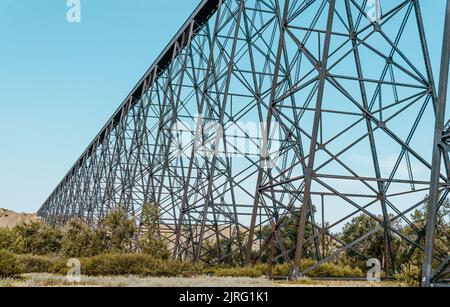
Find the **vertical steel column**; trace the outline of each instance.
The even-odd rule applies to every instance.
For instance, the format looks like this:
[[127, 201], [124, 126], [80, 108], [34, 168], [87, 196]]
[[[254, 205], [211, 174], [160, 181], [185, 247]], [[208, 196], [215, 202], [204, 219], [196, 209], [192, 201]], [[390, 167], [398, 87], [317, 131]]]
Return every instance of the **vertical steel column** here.
[[[215, 153], [212, 160], [211, 165], [211, 170], [209, 176], [208, 190], [206, 196], [205, 207], [204, 207], [202, 220], [199, 238], [197, 245], [197, 249], [195, 257], [195, 262], [199, 263], [201, 256], [201, 251], [203, 243], [205, 230], [206, 221], [209, 207], [211, 206], [214, 200], [212, 195], [213, 193], [213, 180], [216, 169], [216, 166], [218, 158], [220, 142], [223, 136], [219, 136], [218, 141], [214, 143], [213, 149]], [[231, 78], [233, 71], [234, 63], [239, 35], [241, 20], [243, 14], [245, 9], [245, 0], [239, 0], [239, 11], [237, 15], [236, 26], [233, 39], [233, 43], [230, 56], [230, 62], [228, 65], [228, 74], [222, 103], [220, 111], [219, 120], [222, 130], [224, 128], [223, 121], [225, 114], [225, 110], [227, 105], [230, 88]]]
[[436, 107], [436, 118], [434, 142], [433, 155], [430, 192], [430, 201], [428, 213], [424, 252], [423, 275], [422, 285], [425, 287], [430, 287], [432, 282], [433, 268], [433, 257], [436, 223], [439, 199], [439, 186], [441, 165], [443, 150], [442, 145], [442, 139], [445, 128], [445, 123], [446, 103], [448, 88], [449, 60], [450, 60], [450, 0], [447, 0], [445, 23], [440, 74], [438, 103]]
[[295, 278], [298, 276], [301, 264], [302, 252], [305, 240], [306, 224], [311, 205], [309, 202], [311, 194], [312, 177], [314, 176], [314, 169], [316, 150], [319, 133], [319, 129], [321, 118], [323, 98], [324, 98], [325, 83], [328, 73], [327, 69], [328, 67], [328, 62], [331, 40], [336, 0], [329, 0], [329, 8], [326, 33], [323, 52], [322, 63], [318, 63], [320, 68], [319, 85], [313, 125], [312, 136], [311, 140], [307, 172], [305, 175], [305, 188], [302, 207], [301, 208], [301, 213], [299, 229], [298, 228], [297, 242], [295, 254], [295, 265], [293, 274]]
[[[383, 223], [386, 242], [386, 270], [389, 275], [389, 262], [390, 260], [395, 273], [396, 265], [395, 256], [392, 243], [392, 235], [390, 229], [390, 221], [386, 201], [386, 195], [385, 182], [381, 181], [381, 170], [373, 127], [370, 118], [366, 117], [366, 123], [371, 150], [373, 164], [376, 178], [380, 180], [377, 183], [379, 196], [383, 214]], [[360, 55], [359, 48], [356, 37], [357, 34], [353, 24], [354, 23], [349, 0], [346, 0], [345, 3], [351, 38], [353, 48], [353, 52], [358, 76], [361, 95], [365, 112], [370, 113], [370, 109], [364, 78], [361, 58]], [[376, 4], [377, 10], [377, 21], [373, 23], [375, 27], [379, 23], [378, 18], [382, 18], [378, 13], [380, 10], [380, 4], [378, 0]]]
[[[269, 143], [271, 124], [273, 113], [272, 109], [275, 99], [278, 80], [280, 70], [281, 60], [283, 54], [284, 42], [284, 37], [286, 31], [290, 0], [285, 0], [284, 7], [284, 12], [282, 18], [280, 21], [280, 35], [278, 45], [277, 56], [274, 70], [274, 74], [272, 82], [272, 86], [269, 104], [269, 108], [267, 118], [266, 129], [263, 133], [263, 141], [262, 148], [260, 148], [260, 163], [257, 181], [254, 201], [248, 237], [245, 262], [245, 266], [249, 265], [251, 261], [253, 242], [259, 206], [259, 196], [260, 192], [259, 190], [263, 182], [264, 170], [266, 167]], [[279, 6], [278, 8], [278, 14], [280, 13]]]
[[[189, 164], [186, 177], [186, 181], [184, 184], [182, 199], [178, 221], [176, 225], [176, 234], [175, 245], [173, 255], [175, 259], [179, 257], [179, 253], [181, 242], [180, 242], [182, 226], [186, 208], [188, 207], [188, 196], [191, 178], [193, 171], [195, 156], [197, 153], [197, 149], [195, 144], [201, 137], [202, 131], [202, 127], [198, 126], [194, 138], [195, 138], [191, 153], [189, 160]], [[210, 44], [211, 45], [205, 77], [200, 105], [198, 107], [198, 111], [201, 117], [202, 116], [205, 103], [212, 70], [214, 65], [214, 48], [217, 38], [217, 33], [219, 28], [222, 4], [222, 0], [219, 0], [218, 8], [216, 15], [212, 37]], [[201, 124], [201, 119], [199, 119], [199, 124]]]

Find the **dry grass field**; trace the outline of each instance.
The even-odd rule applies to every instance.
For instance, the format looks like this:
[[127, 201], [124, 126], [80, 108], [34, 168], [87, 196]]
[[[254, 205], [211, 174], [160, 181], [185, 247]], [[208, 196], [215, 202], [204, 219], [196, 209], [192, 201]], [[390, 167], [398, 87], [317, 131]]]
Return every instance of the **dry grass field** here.
[[70, 287], [74, 286], [89, 287], [268, 287], [276, 285], [267, 279], [261, 278], [257, 279], [247, 278], [232, 278], [210, 277], [184, 278], [143, 278], [135, 276], [109, 277], [87, 277], [83, 276], [80, 283], [69, 283], [66, 277], [48, 274], [25, 274], [20, 279], [0, 281], [0, 287]]
[[81, 283], [69, 283], [65, 276], [59, 276], [48, 274], [25, 274], [21, 278], [13, 280], [0, 280], [0, 287], [226, 287], [230, 288], [237, 287], [331, 287], [401, 287], [405, 285], [393, 282], [385, 282], [377, 284], [361, 281], [327, 281], [301, 280], [296, 282], [280, 281], [273, 281], [263, 278], [232, 278], [210, 277], [205, 276], [193, 278], [142, 278], [135, 276], [111, 277], [82, 277]]

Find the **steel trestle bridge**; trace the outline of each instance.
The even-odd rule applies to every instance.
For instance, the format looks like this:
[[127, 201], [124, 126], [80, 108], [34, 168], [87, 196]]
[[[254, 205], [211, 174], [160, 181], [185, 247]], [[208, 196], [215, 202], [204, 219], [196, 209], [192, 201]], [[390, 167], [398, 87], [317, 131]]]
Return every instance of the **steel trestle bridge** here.
[[[119, 206], [139, 221], [142, 208], [146, 203], [159, 205], [161, 230], [170, 243], [175, 258], [205, 263], [213, 245], [221, 261], [233, 255], [244, 265], [249, 264], [264, 247], [273, 246], [272, 261], [283, 260], [292, 264], [293, 275], [303, 274], [350, 251], [364, 259], [373, 258], [360, 249], [365, 241], [382, 232], [385, 259], [383, 267], [390, 275], [417, 252], [424, 254], [424, 286], [443, 285], [449, 273], [450, 256], [434, 245], [438, 212], [448, 198], [450, 171], [449, 144], [450, 123], [446, 119], [450, 42], [450, 1], [447, 2], [441, 65], [433, 68], [421, 5], [431, 5], [429, 0], [204, 0], [197, 8], [50, 196], [38, 213], [47, 223], [60, 226], [77, 217], [94, 227], [110, 212]], [[374, 228], [345, 242], [336, 233], [354, 218], [362, 214], [374, 221]], [[256, 122], [263, 137], [256, 139], [242, 129], [241, 137], [256, 146], [258, 154], [246, 154], [233, 140], [241, 122]], [[291, 215], [297, 222], [296, 246], [289, 247], [283, 234], [284, 223]], [[411, 213], [428, 205], [428, 219], [425, 227], [418, 227], [410, 220]], [[318, 264], [306, 270], [300, 269], [304, 258], [315, 258]], [[396, 239], [408, 246], [400, 256], [395, 244]], [[270, 230], [268, 236], [262, 236], [262, 228]], [[433, 270], [433, 263], [440, 263], [439, 270]], [[329, 253], [325, 247], [331, 244], [335, 247]], [[206, 145], [211, 151], [197, 150]], [[403, 232], [405, 224], [413, 231]]]

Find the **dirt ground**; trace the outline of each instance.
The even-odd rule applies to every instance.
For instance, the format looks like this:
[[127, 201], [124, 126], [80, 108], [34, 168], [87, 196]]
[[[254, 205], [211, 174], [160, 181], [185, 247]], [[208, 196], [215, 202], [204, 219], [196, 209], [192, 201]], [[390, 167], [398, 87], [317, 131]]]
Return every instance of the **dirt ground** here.
[[0, 287], [231, 287], [310, 287], [401, 287], [405, 285], [393, 282], [385, 282], [377, 284], [361, 281], [325, 281], [303, 280], [295, 282], [281, 281], [273, 281], [263, 278], [225, 278], [213, 277], [179, 278], [142, 278], [135, 276], [111, 277], [82, 277], [80, 283], [68, 283], [66, 276], [59, 276], [48, 274], [25, 274], [20, 278], [12, 280], [0, 280]]
[[0, 228], [11, 228], [22, 222], [38, 221], [41, 219], [35, 214], [22, 213], [18, 213], [5, 209], [1, 209], [0, 207]]

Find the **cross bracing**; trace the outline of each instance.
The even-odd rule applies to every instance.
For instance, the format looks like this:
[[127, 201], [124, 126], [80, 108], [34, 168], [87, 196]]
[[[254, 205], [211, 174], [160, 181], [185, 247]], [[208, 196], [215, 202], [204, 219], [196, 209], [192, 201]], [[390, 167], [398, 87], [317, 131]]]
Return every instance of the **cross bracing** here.
[[[63, 225], [73, 218], [81, 218], [94, 227], [107, 214], [119, 206], [138, 220], [143, 206], [150, 203], [159, 205], [161, 230], [172, 248], [174, 257], [186, 260], [209, 262], [212, 244], [217, 243], [218, 263], [232, 257], [239, 263], [248, 264], [260, 257], [268, 257], [266, 247], [270, 247], [270, 260], [291, 263], [293, 274], [305, 274], [300, 269], [302, 259], [313, 258], [320, 265], [350, 251], [365, 260], [373, 256], [363, 252], [364, 241], [382, 233], [385, 258], [383, 268], [391, 275], [417, 251], [428, 254], [426, 262], [441, 262], [443, 273], [448, 263], [448, 254], [433, 247], [435, 213], [448, 197], [448, 129], [445, 125], [448, 67], [448, 39], [444, 41], [440, 79], [436, 80], [436, 67], [432, 66], [421, 6], [430, 4], [417, 0], [368, 1], [363, 0], [204, 0], [48, 199], [39, 212], [49, 224]], [[373, 228], [347, 242], [335, 234], [361, 213], [373, 220]], [[432, 209], [427, 226], [418, 228], [409, 217], [415, 210], [428, 205]], [[282, 230], [290, 216], [298, 221], [295, 245], [289, 246]], [[400, 240], [408, 247], [400, 252], [395, 244]], [[255, 136], [244, 123], [254, 123]], [[426, 272], [430, 280], [441, 273]], [[414, 231], [405, 233], [403, 225], [407, 225]], [[250, 152], [240, 144], [248, 144]]]

